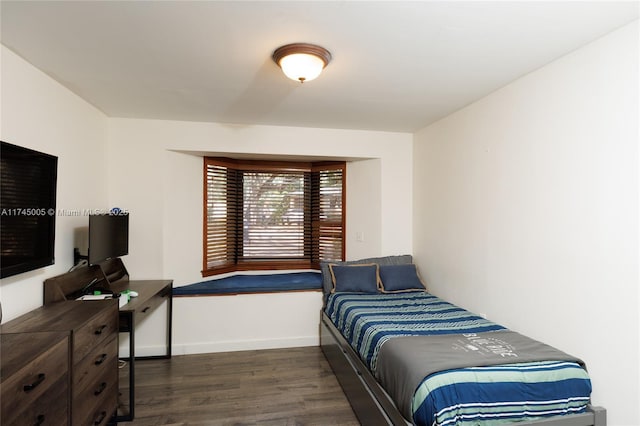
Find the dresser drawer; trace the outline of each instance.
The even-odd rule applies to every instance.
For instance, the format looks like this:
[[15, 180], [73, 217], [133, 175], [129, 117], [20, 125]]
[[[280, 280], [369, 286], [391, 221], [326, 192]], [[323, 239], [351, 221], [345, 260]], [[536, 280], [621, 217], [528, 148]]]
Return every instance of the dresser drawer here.
[[116, 335], [112, 335], [108, 340], [96, 348], [76, 364], [73, 368], [73, 376], [72, 381], [73, 389], [80, 393], [88, 391], [86, 390], [95, 385], [97, 378], [102, 376], [104, 371], [110, 371], [117, 379], [118, 375], [117, 363], [118, 365], [118, 341]]
[[[74, 331], [73, 344], [73, 350], [74, 364], [81, 360], [104, 341], [118, 332], [118, 323], [117, 304], [111, 304], [108, 308], [103, 309], [84, 324]], [[99, 302], [76, 302], [79, 303], [101, 303]]]
[[114, 393], [115, 391], [117, 394], [117, 388], [111, 388], [109, 391], [114, 394], [113, 398], [106, 399], [99, 404], [99, 405], [89, 412], [87, 416], [78, 423], [84, 425], [103, 426], [108, 424], [110, 419], [116, 414], [115, 411], [116, 397]]
[[93, 386], [87, 388], [81, 393], [74, 394], [73, 404], [72, 425], [102, 425], [107, 423], [112, 415], [116, 413], [117, 405], [118, 388], [117, 369], [116, 371], [115, 378], [113, 373], [105, 371], [103, 375], [97, 378]]
[[[3, 371], [8, 377], [2, 377], [1, 392], [1, 410], [3, 423], [15, 413], [22, 412], [23, 408], [35, 403], [43, 395], [56, 383], [62, 380], [68, 388], [68, 375], [69, 349], [68, 338], [64, 336], [51, 346], [44, 349], [30, 361], [26, 360], [24, 364], [11, 373]], [[10, 336], [3, 336], [3, 352], [16, 350], [25, 348], [11, 347], [7, 345]], [[29, 333], [19, 335], [23, 338], [29, 338]], [[23, 345], [29, 343], [24, 341]]]
[[37, 425], [48, 426], [65, 426], [69, 424], [68, 407], [68, 378], [66, 374], [56, 382], [49, 386], [45, 393], [41, 395], [28, 406], [23, 406], [21, 411], [10, 412], [2, 415], [2, 426], [9, 426]]

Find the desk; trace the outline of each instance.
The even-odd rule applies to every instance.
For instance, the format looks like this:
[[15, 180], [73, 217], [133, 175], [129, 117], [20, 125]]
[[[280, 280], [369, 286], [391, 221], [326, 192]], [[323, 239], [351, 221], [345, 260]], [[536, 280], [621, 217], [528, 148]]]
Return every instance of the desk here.
[[128, 289], [138, 292], [138, 297], [133, 298], [119, 309], [119, 320], [118, 324], [119, 332], [129, 333], [129, 413], [122, 415], [118, 414], [115, 421], [128, 421], [133, 420], [135, 407], [135, 335], [136, 326], [147, 317], [166, 300], [167, 304], [166, 347], [166, 355], [138, 358], [170, 358], [172, 342], [172, 304], [173, 280], [128, 280], [128, 274], [121, 261], [118, 259], [102, 266], [107, 273], [99, 265], [93, 265], [47, 279], [44, 283], [44, 305], [67, 300], [73, 300], [85, 291], [95, 288], [107, 289], [117, 293]]
[[134, 419], [135, 403], [135, 329], [138, 324], [166, 300], [167, 304], [166, 347], [165, 355], [138, 358], [138, 359], [159, 358], [170, 358], [172, 341], [172, 280], [133, 280], [111, 284], [111, 289], [118, 293], [128, 289], [138, 292], [138, 297], [131, 298], [129, 302], [121, 307], [119, 311], [119, 332], [129, 333], [129, 412], [125, 415], [118, 414], [115, 421], [129, 421]]

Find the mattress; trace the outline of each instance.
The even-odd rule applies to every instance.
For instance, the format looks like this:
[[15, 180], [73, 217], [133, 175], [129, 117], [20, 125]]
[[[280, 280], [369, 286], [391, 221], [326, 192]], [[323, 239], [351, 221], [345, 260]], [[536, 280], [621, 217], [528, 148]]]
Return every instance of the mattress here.
[[[337, 293], [329, 295], [325, 309], [326, 314], [391, 396], [402, 414], [416, 425], [451, 425], [460, 424], [491, 425], [585, 412], [589, 400], [592, 387], [583, 362], [569, 356], [564, 360], [564, 354], [544, 345], [542, 352], [555, 354], [549, 359], [531, 357], [508, 359], [501, 363], [477, 366], [465, 364], [460, 368], [447, 367], [442, 370], [428, 373], [418, 381], [405, 380], [405, 376], [412, 376], [402, 369], [407, 359], [428, 365], [438, 351], [428, 352], [431, 336], [444, 338], [448, 336], [455, 340], [462, 336], [493, 341], [492, 337], [513, 334], [504, 327], [425, 292], [396, 294]], [[416, 350], [417, 346], [402, 353], [398, 359], [391, 359], [385, 354], [391, 346], [402, 348], [399, 344], [406, 338], [415, 343], [417, 338], [425, 350]], [[382, 351], [383, 346], [392, 339], [396, 339]], [[536, 348], [539, 342], [531, 340]], [[463, 350], [466, 344], [458, 344]]]

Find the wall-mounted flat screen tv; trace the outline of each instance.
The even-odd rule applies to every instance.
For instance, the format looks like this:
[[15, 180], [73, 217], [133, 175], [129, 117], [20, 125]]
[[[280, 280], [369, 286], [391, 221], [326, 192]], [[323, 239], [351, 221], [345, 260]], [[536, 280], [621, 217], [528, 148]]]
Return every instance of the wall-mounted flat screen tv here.
[[54, 264], [56, 203], [57, 157], [1, 141], [0, 143], [0, 278], [4, 278]]
[[97, 264], [108, 259], [120, 257], [128, 254], [129, 214], [116, 210], [108, 214], [97, 214], [89, 216], [89, 233], [88, 260], [89, 264]]

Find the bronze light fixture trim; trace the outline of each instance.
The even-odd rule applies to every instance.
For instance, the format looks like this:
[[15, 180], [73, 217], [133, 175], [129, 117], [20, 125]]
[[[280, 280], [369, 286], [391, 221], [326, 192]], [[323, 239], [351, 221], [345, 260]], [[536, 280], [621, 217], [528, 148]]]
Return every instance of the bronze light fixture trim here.
[[328, 65], [332, 58], [330, 52], [326, 49], [317, 45], [305, 43], [292, 43], [280, 47], [273, 52], [272, 58], [276, 64], [278, 64], [288, 78], [303, 83], [314, 79], [319, 76], [323, 69]]

